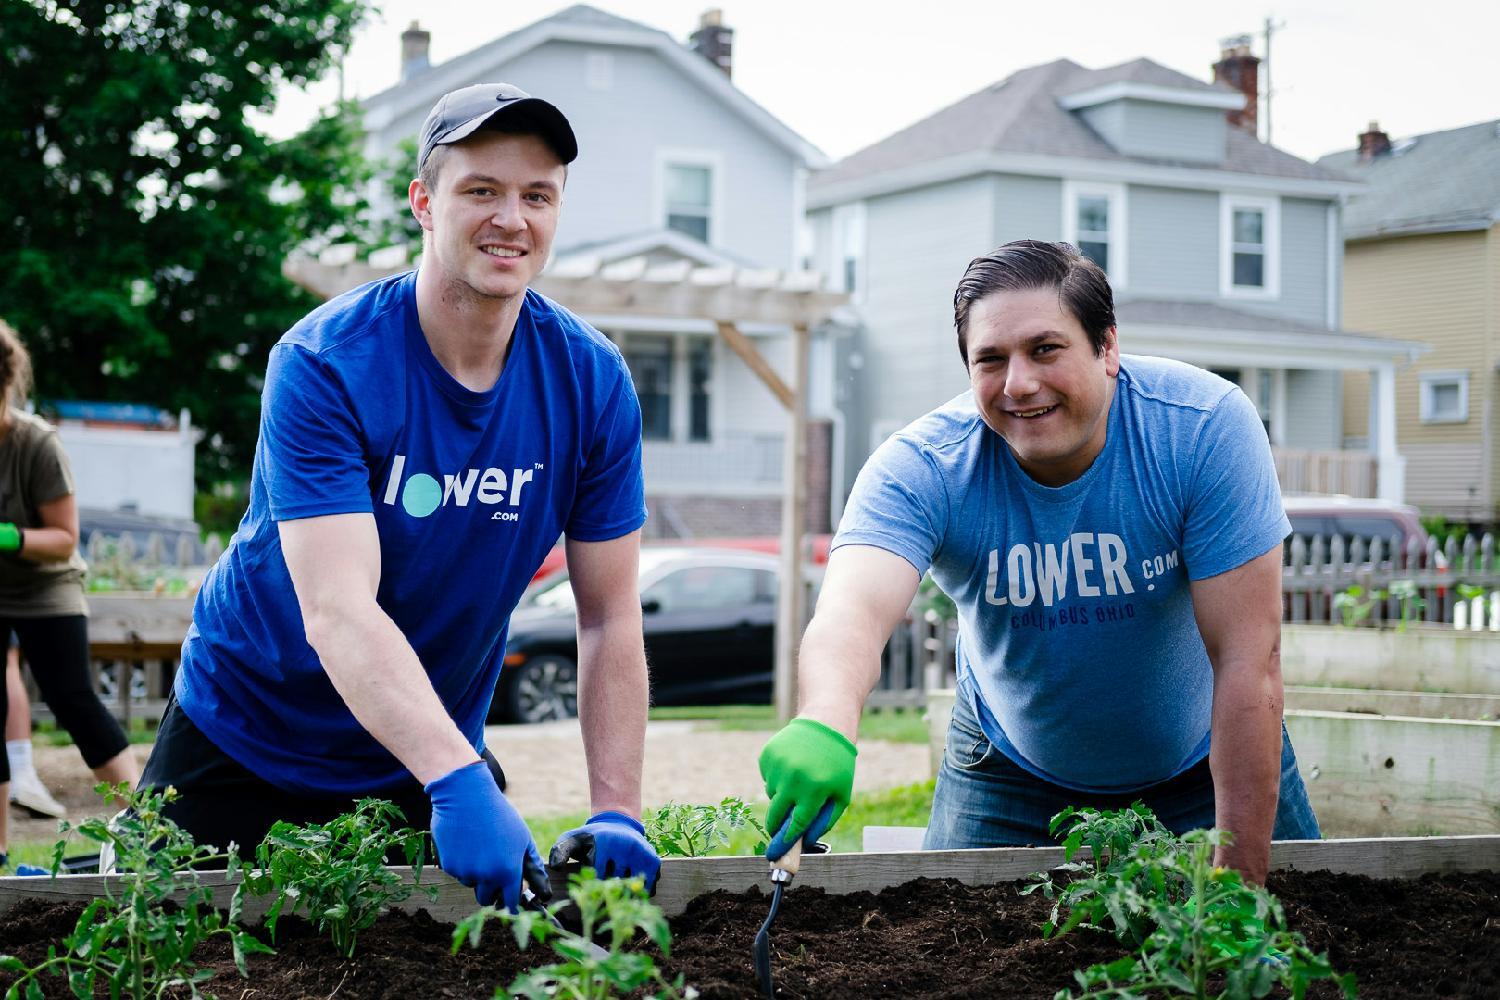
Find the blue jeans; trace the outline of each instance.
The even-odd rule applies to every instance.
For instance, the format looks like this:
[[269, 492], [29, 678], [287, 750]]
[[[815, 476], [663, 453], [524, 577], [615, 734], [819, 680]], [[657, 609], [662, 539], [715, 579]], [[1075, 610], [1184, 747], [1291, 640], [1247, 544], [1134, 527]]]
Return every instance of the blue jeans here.
[[[971, 708], [960, 698], [955, 706], [935, 790], [932, 814], [922, 848], [930, 850], [1009, 846], [1042, 846], [1058, 843], [1047, 831], [1051, 818], [1068, 806], [1108, 810], [1125, 808], [1138, 799], [1151, 808], [1163, 824], [1177, 834], [1215, 825], [1214, 787], [1207, 758], [1171, 779], [1133, 792], [1118, 794], [1083, 793], [1058, 786], [1022, 769], [994, 747], [984, 735]], [[1272, 837], [1276, 840], [1321, 839], [1321, 833], [1309, 801], [1284, 724], [1279, 799]]]

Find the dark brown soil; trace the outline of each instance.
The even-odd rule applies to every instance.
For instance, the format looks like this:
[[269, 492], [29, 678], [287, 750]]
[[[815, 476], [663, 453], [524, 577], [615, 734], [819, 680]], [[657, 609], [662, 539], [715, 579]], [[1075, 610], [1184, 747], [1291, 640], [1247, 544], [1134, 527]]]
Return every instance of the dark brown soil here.
[[[1037, 928], [1050, 907], [1044, 899], [1017, 896], [1015, 884], [978, 888], [945, 881], [918, 880], [885, 892], [830, 895], [814, 889], [793, 889], [771, 934], [778, 996], [790, 998], [907, 997], [1050, 999], [1058, 989], [1072, 985], [1072, 970], [1120, 955], [1120, 947], [1104, 935], [1084, 932], [1044, 942]], [[1418, 880], [1381, 880], [1322, 872], [1274, 873], [1269, 886], [1284, 902], [1290, 921], [1316, 950], [1328, 950], [1337, 969], [1356, 972], [1364, 1000], [1500, 997], [1500, 873], [1437, 876]], [[506, 929], [491, 924], [481, 948], [449, 956], [450, 929], [421, 914], [392, 913], [360, 935], [356, 960], [343, 960], [305, 923], [283, 920], [275, 957], [254, 957], [249, 981], [235, 975], [224, 946], [205, 946], [200, 961], [220, 972], [206, 988], [224, 1000], [303, 1000], [307, 998], [485, 998], [528, 966], [535, 953], [519, 953]], [[674, 946], [667, 968], [710, 998], [758, 997], [750, 960], [750, 943], [766, 913], [767, 897], [754, 892], [735, 896], [719, 893], [701, 898], [673, 922]], [[80, 907], [28, 902], [0, 917], [0, 949], [34, 963], [75, 921]], [[48, 980], [48, 998], [70, 996], [61, 978]], [[1311, 994], [1324, 999], [1339, 995], [1330, 984], [1319, 984]]]

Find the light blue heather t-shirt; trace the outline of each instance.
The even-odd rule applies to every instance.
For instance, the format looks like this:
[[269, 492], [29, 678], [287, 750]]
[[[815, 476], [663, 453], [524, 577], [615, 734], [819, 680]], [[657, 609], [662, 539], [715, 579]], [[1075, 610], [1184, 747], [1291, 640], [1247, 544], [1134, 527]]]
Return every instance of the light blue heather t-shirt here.
[[1193, 615], [1189, 582], [1222, 574], [1276, 548], [1289, 532], [1266, 433], [1251, 402], [1235, 385], [1200, 369], [1165, 359], [1123, 356], [1103, 450], [1080, 479], [1056, 489], [1038, 484], [1019, 467], [1005, 442], [978, 416], [972, 393], [963, 394], [889, 438], [870, 459], [858, 478], [833, 545], [868, 544], [902, 556], [920, 572], [928, 571], [957, 605], [959, 620], [958, 671], [960, 696], [974, 706], [989, 739], [1019, 766], [1059, 785], [1087, 792], [1128, 792], [1172, 777], [1200, 761], [1208, 752], [1213, 679], [1211, 666]]
[[457, 382], [432, 355], [417, 317], [414, 272], [361, 286], [312, 312], [273, 347], [267, 373], [249, 507], [229, 547], [207, 577], [197, 599], [174, 690], [184, 712], [219, 748], [273, 785], [298, 793], [377, 794], [411, 777], [404, 767], [359, 724], [332, 685], [306, 635], [280, 543], [278, 522], [334, 514], [372, 514], [379, 537], [381, 569], [377, 601], [411, 643], [444, 706], [476, 751], [483, 747], [483, 722], [499, 675], [510, 614], [531, 577], [561, 533], [581, 541], [603, 541], [631, 533], [645, 522], [639, 404], [619, 349], [594, 329], [536, 292], [527, 291], [501, 377], [491, 389], [475, 392]]

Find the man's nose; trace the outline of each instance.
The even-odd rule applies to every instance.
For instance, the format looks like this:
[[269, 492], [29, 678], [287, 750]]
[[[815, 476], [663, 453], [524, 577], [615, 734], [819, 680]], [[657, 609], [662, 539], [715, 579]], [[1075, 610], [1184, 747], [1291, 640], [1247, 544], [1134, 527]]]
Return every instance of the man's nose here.
[[502, 229], [509, 231], [516, 231], [524, 228], [524, 223], [519, 195], [507, 195], [497, 198], [492, 216], [492, 223]]
[[1036, 376], [1035, 368], [1023, 359], [1012, 359], [1007, 368], [1004, 386], [1004, 392], [1007, 397], [1018, 399], [1035, 394], [1039, 388], [1039, 381]]

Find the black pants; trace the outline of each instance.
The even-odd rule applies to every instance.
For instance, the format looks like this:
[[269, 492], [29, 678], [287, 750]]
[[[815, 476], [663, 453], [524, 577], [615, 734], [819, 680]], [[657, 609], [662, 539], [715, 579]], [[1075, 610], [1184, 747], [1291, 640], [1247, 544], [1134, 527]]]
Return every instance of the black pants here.
[[[431, 804], [421, 784], [413, 778], [396, 788], [376, 794], [309, 796], [286, 791], [259, 777], [215, 745], [181, 709], [174, 696], [169, 701], [141, 780], [141, 788], [157, 789], [174, 786], [180, 796], [164, 810], [165, 815], [189, 833], [198, 844], [226, 848], [232, 841], [243, 859], [253, 859], [255, 850], [275, 822], [283, 820], [298, 825], [322, 824], [353, 809], [360, 798], [375, 797], [391, 800], [403, 813], [407, 826], [420, 830], [430, 829]], [[483, 756], [501, 791], [507, 786], [503, 770], [487, 749]]]
[[[8, 647], [12, 635], [17, 639], [22, 653], [42, 695], [60, 727], [69, 733], [89, 768], [94, 769], [107, 762], [127, 748], [128, 742], [119, 724], [105, 707], [90, 681], [87, 618], [81, 614], [35, 618], [0, 617], [0, 631]], [[0, 682], [0, 720], [4, 719], [8, 709], [8, 699], [4, 684]], [[0, 783], [10, 780], [8, 760], [0, 754]]]

